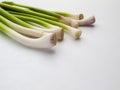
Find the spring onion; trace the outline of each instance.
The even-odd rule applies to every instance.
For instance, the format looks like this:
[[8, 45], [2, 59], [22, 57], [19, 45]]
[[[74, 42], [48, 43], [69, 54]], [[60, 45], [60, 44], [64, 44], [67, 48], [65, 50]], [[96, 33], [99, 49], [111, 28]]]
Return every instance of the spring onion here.
[[[0, 5], [5, 8], [7, 9], [11, 8], [10, 9], [17, 11], [22, 12], [29, 14], [40, 16], [39, 14], [42, 14], [43, 12], [43, 16], [41, 16], [42, 17], [53, 20], [64, 23], [73, 27], [79, 27], [77, 26], [83, 25], [83, 24], [84, 23], [85, 26], [86, 25], [90, 24], [88, 25], [90, 25], [94, 23], [95, 21], [95, 17], [91, 16], [93, 17], [92, 21], [89, 21], [88, 21], [90, 19], [88, 17], [88, 20], [86, 20], [89, 22], [85, 23], [83, 22], [82, 23], [81, 25], [81, 22], [80, 20], [75, 20], [71, 18], [65, 17], [62, 15], [54, 12], [50, 12], [50, 11], [37, 8], [29, 6], [24, 5], [16, 4], [12, 2], [8, 2], [6, 1], [1, 4]], [[47, 14], [48, 16], [52, 16], [50, 17], [54, 16], [54, 19], [52, 18], [45, 17], [44, 15], [46, 15]], [[38, 14], [35, 14], [36, 13]]]
[[[49, 28], [51, 29], [43, 29], [42, 27], [42, 29], [29, 24], [17, 18], [3, 9], [0, 7], [0, 13], [1, 11], [0, 15], [1, 15], [15, 23], [28, 28], [34, 29], [38, 29], [38, 30], [50, 33], [56, 33], [57, 34], [57, 38], [58, 40], [62, 40], [64, 35], [63, 30], [62, 29], [58, 27], [52, 26], [51, 25], [44, 22], [41, 22], [40, 24], [45, 27], [48, 28]], [[29, 35], [31, 33], [27, 31], [29, 30], [23, 32], [28, 32]], [[25, 33], [23, 34], [28, 34], [26, 33]], [[18, 29], [20, 29], [19, 27]], [[14, 26], [14, 25], [13, 24], [13, 26]], [[18, 25], [17, 24], [17, 26], [18, 26]], [[50, 27], [51, 27], [52, 28], [50, 28]], [[25, 31], [25, 28], [24, 29]], [[22, 31], [23, 31], [23, 30], [22, 29]], [[37, 36], [36, 35], [36, 37], [37, 37]]]
[[17, 12], [14, 12], [14, 15], [12, 12], [12, 16], [13, 15], [20, 19], [25, 20], [25, 18], [28, 18], [26, 17], [31, 18], [32, 17], [33, 18], [47, 22], [54, 25], [58, 26], [62, 28], [68, 33], [76, 39], [79, 39], [81, 35], [82, 32], [78, 29], [71, 27], [62, 23], [50, 20], [45, 18], [40, 18], [42, 17], [35, 16], [28, 14], [21, 13]]
[[9, 27], [20, 33], [30, 37], [41, 37], [42, 36], [44, 32], [43, 32], [39, 30], [34, 30], [36, 29], [33, 30], [29, 28], [24, 27], [12, 22], [9, 20], [0, 15], [0, 21]]
[[51, 33], [51, 34], [46, 33], [46, 35], [41, 36], [43, 37], [32, 39], [34, 38], [30, 38], [22, 35], [13, 30], [1, 22], [0, 23], [0, 31], [2, 32], [6, 35], [18, 42], [19, 42], [19, 43], [32, 48], [43, 48], [41, 49], [45, 48], [43, 49], [49, 48], [53, 48], [51, 47], [55, 46], [56, 42], [55, 37], [55, 35]]
[[94, 24], [95, 20], [95, 17], [93, 16], [86, 18], [84, 18], [84, 16], [82, 13], [78, 14], [74, 14], [66, 12], [53, 11], [45, 10], [43, 9], [30, 6], [18, 4], [17, 4], [13, 2], [5, 1], [1, 3], [0, 4], [0, 31], [2, 32], [9, 37], [22, 44], [29, 47], [36, 48], [51, 48], [56, 45], [58, 39], [59, 40], [63, 40], [64, 36], [64, 31], [71, 35], [74, 39], [79, 39], [82, 33], [77, 27], [82, 26], [88, 26]]

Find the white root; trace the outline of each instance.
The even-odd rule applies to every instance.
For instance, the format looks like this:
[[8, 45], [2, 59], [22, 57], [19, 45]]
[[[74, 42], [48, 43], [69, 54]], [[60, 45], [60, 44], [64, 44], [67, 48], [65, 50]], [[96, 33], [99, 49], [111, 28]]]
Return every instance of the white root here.
[[85, 19], [79, 20], [77, 20], [70, 18], [62, 16], [61, 17], [62, 19], [60, 21], [70, 26], [74, 27], [78, 28], [77, 27], [81, 26], [85, 26], [93, 24], [95, 21], [95, 17], [93, 16], [90, 17]]
[[61, 17], [60, 23], [61, 22], [73, 27], [78, 27], [79, 25], [79, 23], [74, 19], [62, 16]]
[[[41, 30], [33, 29], [24, 27], [14, 23], [8, 20], [7, 19], [7, 23], [9, 24], [9, 28], [10, 27], [16, 31], [22, 34], [32, 37], [37, 37], [35, 38], [40, 37], [44, 34], [42, 33], [46, 33]], [[42, 29], [42, 28], [41, 27], [41, 29]]]
[[80, 20], [84, 19], [84, 15], [82, 13], [80, 14], [71, 14], [71, 18], [78, 20]]
[[[49, 30], [47, 29], [47, 31], [46, 32], [52, 32], [52, 33], [56, 33], [56, 36], [57, 36], [57, 40], [61, 41], [61, 40], [63, 40], [64, 37], [64, 30], [61, 28], [57, 26], [51, 25], [51, 29]], [[51, 31], [50, 30], [51, 30]]]
[[22, 35], [11, 29], [9, 29], [7, 35], [16, 41], [19, 42], [19, 43], [32, 48], [37, 48], [46, 49], [51, 48], [56, 45], [56, 35], [52, 33], [45, 33], [42, 37], [33, 39], [34, 38], [30, 38]]
[[6, 19], [4, 20], [8, 23], [9, 27], [10, 27], [20, 33], [31, 37], [40, 37], [44, 34], [42, 33], [56, 33], [57, 39], [59, 40], [63, 40], [64, 34], [64, 32], [62, 28], [55, 26], [51, 25], [51, 28], [49, 29], [42, 28], [34, 27], [36, 29], [27, 28], [14, 23]]
[[93, 16], [90, 17], [82, 20], [77, 20], [80, 26], [84, 26], [91, 25], [94, 23], [95, 23], [95, 17]]
[[68, 29], [65, 31], [70, 34], [73, 38], [78, 39], [81, 37], [82, 31], [78, 29], [68, 26]]
[[[57, 40], [61, 41], [62, 39], [63, 41], [64, 35], [64, 30], [61, 28], [57, 26], [51, 25], [51, 28], [49, 29], [44, 29], [46, 28], [42, 29], [43, 30], [42, 31], [49, 33], [55, 33], [57, 37]], [[35, 29], [40, 30], [40, 28], [36, 27], [34, 27]]]

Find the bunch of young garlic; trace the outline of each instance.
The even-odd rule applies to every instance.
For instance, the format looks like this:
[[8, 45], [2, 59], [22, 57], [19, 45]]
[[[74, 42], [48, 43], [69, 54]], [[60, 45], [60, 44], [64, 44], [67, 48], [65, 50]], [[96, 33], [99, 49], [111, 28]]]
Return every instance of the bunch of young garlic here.
[[75, 39], [79, 39], [81, 35], [82, 32], [78, 29], [76, 28], [80, 26], [85, 26], [93, 24], [95, 22], [95, 18], [94, 16], [84, 19], [84, 15], [82, 14], [72, 14], [64, 12], [58, 12], [50, 11], [42, 9], [24, 5], [17, 4], [13, 2], [5, 1], [1, 3], [0, 4], [0, 31], [16, 41], [26, 46], [34, 48], [41, 48], [48, 49], [53, 47], [56, 45], [57, 41], [60, 41], [64, 39], [64, 31], [70, 35]]

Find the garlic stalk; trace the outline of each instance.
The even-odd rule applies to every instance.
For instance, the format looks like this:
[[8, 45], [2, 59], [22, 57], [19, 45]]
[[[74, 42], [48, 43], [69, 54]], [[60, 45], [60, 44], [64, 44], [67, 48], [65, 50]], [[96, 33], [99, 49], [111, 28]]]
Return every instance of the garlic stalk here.
[[[14, 2], [10, 2], [4, 1], [6, 2], [1, 3], [0, 6], [6, 9], [7, 9], [23, 13], [34, 15], [38, 16], [52, 20], [59, 22], [60, 22], [64, 23], [73, 27], [77, 27], [81, 25], [83, 25], [83, 24], [80, 23], [81, 21], [72, 19], [73, 18], [69, 18], [62, 15], [58, 14], [57, 13], [42, 9], [29, 6], [17, 4], [13, 3]], [[87, 24], [85, 24], [87, 23], [81, 22], [84, 23], [85, 26], [86, 25], [90, 24], [88, 25], [90, 25], [94, 23], [95, 22], [95, 17], [93, 18], [94, 20], [92, 21], [90, 21], [86, 20], [88, 21]], [[42, 17], [41, 15], [42, 13]], [[48, 16], [50, 17], [47, 17]]]
[[[21, 15], [22, 16], [17, 17], [23, 20], [24, 21], [28, 21], [33, 22], [42, 26], [46, 28], [49, 28], [47, 29], [42, 29], [42, 31], [48, 32], [51, 33], [49, 32], [56, 33], [56, 35], [58, 39], [59, 40], [63, 40], [64, 36], [64, 32], [63, 29], [57, 26], [55, 26], [44, 21], [36, 19], [36, 18], [29, 17]], [[15, 13], [18, 14], [16, 12], [10, 11], [9, 10], [10, 13], [15, 14]], [[38, 29], [40, 28], [36, 28], [34, 29]]]
[[18, 18], [24, 20], [22, 19], [26, 19], [23, 17], [28, 17], [29, 18], [30, 17], [35, 18], [39, 20], [47, 22], [54, 25], [58, 26], [62, 28], [68, 33], [76, 39], [79, 39], [81, 35], [82, 32], [78, 29], [71, 27], [62, 23], [54, 21], [47, 19], [36, 16], [35, 16], [28, 14], [26, 14], [17, 12], [13, 14], [11, 14]]
[[[53, 26], [49, 24], [41, 21], [40, 24], [41, 25], [47, 28], [49, 28], [49, 29], [45, 29], [45, 28], [38, 28], [38, 27], [31, 25], [15, 17], [16, 17], [9, 13], [0, 7], [0, 11], [1, 12], [0, 15], [4, 16], [6, 18], [12, 21], [12, 22], [8, 21], [9, 22], [9, 24], [12, 24], [12, 27], [14, 27], [14, 29], [17, 29], [17, 31], [18, 31], [24, 34], [27, 34], [28, 33], [28, 37], [31, 34], [31, 35], [34, 35], [34, 37], [38, 37], [38, 36], [35, 36], [37, 34], [31, 33], [31, 32], [34, 32], [36, 33], [39, 32], [37, 35], [40, 34], [40, 31], [42, 31], [42, 32], [55, 33], [57, 34], [57, 38], [58, 40], [62, 40], [64, 35], [63, 30], [60, 28], [55, 26]], [[13, 25], [13, 23], [12, 22], [16, 23], [16, 24], [19, 24], [19, 25], [15, 25], [15, 24]], [[36, 30], [33, 31], [29, 31], [29, 30], [36, 29]], [[21, 26], [27, 27], [26, 28], [21, 27]], [[32, 28], [28, 30], [27, 28]], [[21, 25], [20, 27], [19, 25]], [[37, 31], [38, 29], [39, 31]], [[17, 27], [16, 27], [17, 26]]]
[[29, 38], [18, 33], [7, 26], [5, 25], [1, 22], [0, 23], [0, 31], [2, 32], [11, 38], [23, 45], [33, 48], [39, 48], [46, 49], [51, 48], [56, 45], [56, 38], [55, 37], [56, 35], [51, 33], [47, 33], [44, 35], [42, 37], [33, 39], [34, 38]]
[[58, 18], [45, 14], [36, 12], [31, 10], [27, 8], [21, 7], [15, 5], [7, 4], [9, 3], [6, 4], [5, 2], [1, 2], [3, 3], [0, 3], [0, 5], [2, 8], [14, 11], [25, 13], [33, 15], [38, 15], [36, 16], [47, 18], [53, 20], [60, 20]]
[[[87, 18], [81, 20], [77, 20], [70, 18], [62, 16], [61, 17], [61, 18], [65, 19], [60, 21], [62, 22], [73, 27], [77, 27], [76, 28], [80, 26], [87, 26], [91, 25], [95, 23], [95, 17], [93, 16], [91, 16]], [[69, 23], [68, 24], [68, 22], [69, 22]]]
[[54, 12], [63, 16], [67, 17], [78, 20], [84, 19], [84, 15], [82, 13], [78, 14], [73, 14], [65, 12], [61, 12], [55, 11]]
[[36, 37], [40, 37], [44, 34], [42, 33], [46, 33], [41, 30], [40, 32], [40, 30], [32, 29], [24, 27], [12, 22], [9, 20], [0, 15], [0, 21], [9, 27], [20, 33], [25, 35], [28, 36], [38, 38]]

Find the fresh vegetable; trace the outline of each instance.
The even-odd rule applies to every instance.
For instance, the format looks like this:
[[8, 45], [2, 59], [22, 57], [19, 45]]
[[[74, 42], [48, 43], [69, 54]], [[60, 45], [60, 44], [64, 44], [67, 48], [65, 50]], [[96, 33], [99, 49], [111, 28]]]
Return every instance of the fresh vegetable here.
[[74, 39], [78, 39], [81, 37], [82, 31], [77, 28], [77, 27], [82, 26], [88, 26], [94, 24], [95, 20], [95, 17], [93, 16], [86, 18], [84, 18], [84, 16], [82, 13], [78, 14], [73, 14], [66, 12], [53, 11], [45, 10], [40, 8], [24, 5], [14, 3], [14, 2], [5, 1], [1, 3], [0, 4], [0, 31], [16, 41], [26, 46], [34, 48], [51, 48], [56, 45], [58, 39], [59, 40], [63, 40], [64, 36], [64, 31], [71, 35]]
[[[73, 36], [75, 39], [79, 39], [81, 35], [82, 32], [79, 29], [74, 28], [59, 22], [53, 21], [45, 18], [42, 18], [37, 16], [33, 16], [28, 14], [24, 14], [24, 13], [18, 13], [18, 12], [14, 12], [14, 14], [12, 13], [12, 15], [16, 16], [18, 18], [23, 20], [26, 20], [26, 18], [29, 19], [31, 18], [31, 19], [34, 19], [34, 18], [38, 20], [44, 21], [57, 26], [58, 26], [64, 29], [66, 32], [69, 33], [70, 35]], [[31, 17], [32, 17], [32, 18]]]
[[51, 33], [47, 33], [41, 37], [39, 38], [33, 38], [35, 39], [27, 37], [26, 37], [18, 33], [7, 26], [5, 25], [0, 21], [0, 31], [7, 35], [8, 36], [18, 42], [26, 46], [33, 48], [43, 48], [41, 49], [45, 48], [43, 49], [50, 48], [51, 48], [56, 45], [56, 40], [55, 35]]
[[[0, 7], [0, 13], [1, 11], [0, 15], [1, 15], [15, 23], [28, 28], [35, 29], [40, 31], [52, 33], [56, 33], [57, 35], [58, 40], [62, 40], [64, 35], [63, 30], [61, 28], [54, 26], [51, 25], [45, 22], [40, 21], [42, 22], [39, 24], [45, 27], [50, 29], [48, 29], [38, 28], [38, 27], [31, 25], [17, 18], [3, 9]], [[18, 29], [20, 29], [19, 27]], [[26, 31], [28, 32], [28, 30]], [[10, 22], [10, 24], [11, 24], [11, 23]], [[13, 24], [13, 26], [14, 26], [14, 25]], [[17, 26], [18, 26], [18, 25], [17, 24]], [[25, 28], [24, 27], [24, 29], [25, 29]], [[23, 31], [23, 30], [22, 29], [22, 31]], [[29, 34], [30, 33], [28, 33], [28, 34]], [[36, 37], [37, 37], [37, 36], [36, 35]]]
[[[6, 2], [6, 1], [2, 3], [1, 2], [0, 6], [2, 6], [2, 7], [7, 9], [10, 8], [9, 10], [12, 10], [22, 12], [29, 14], [38, 16], [49, 19], [64, 23], [73, 27], [77, 27], [84, 24], [83, 23], [85, 24], [83, 25], [88, 25], [89, 24], [90, 25], [94, 23], [95, 22], [95, 18], [96, 17], [92, 16], [94, 18], [90, 19], [88, 17], [88, 21], [87, 19], [85, 20], [89, 22], [85, 23], [84, 22], [83, 20], [82, 22], [79, 20], [75, 20], [71, 18], [65, 17], [63, 17], [65, 16], [54, 12], [51, 12], [47, 10], [42, 9], [29, 6], [22, 5], [13, 3], [14, 2]], [[50, 17], [48, 17], [46, 16], [51, 16], [51, 19]], [[54, 18], [52, 18], [53, 17], [54, 15]], [[42, 13], [42, 17], [41, 15]], [[92, 21], [89, 21], [90, 20]]]
[[[20, 15], [24, 17], [20, 18], [21, 19], [24, 21], [33, 22], [41, 26], [43, 26], [43, 28], [49, 28], [47, 29], [42, 29], [41, 31], [49, 32], [56, 33], [58, 40], [63, 40], [64, 36], [64, 32], [63, 29], [57, 26], [55, 26], [44, 21], [40, 20], [39, 20], [35, 18], [24, 16], [24, 13], [23, 15]], [[9, 13], [16, 14], [14, 13], [18, 14], [17, 13], [12, 11], [8, 11]], [[35, 28], [38, 29], [40, 28]]]
[[18, 32], [27, 36], [33, 37], [37, 38], [35, 37], [41, 37], [42, 36], [44, 32], [39, 30], [33, 29], [35, 30], [28, 28], [24, 27], [12, 22], [9, 20], [0, 15], [0, 21], [9, 27], [13, 29]]

